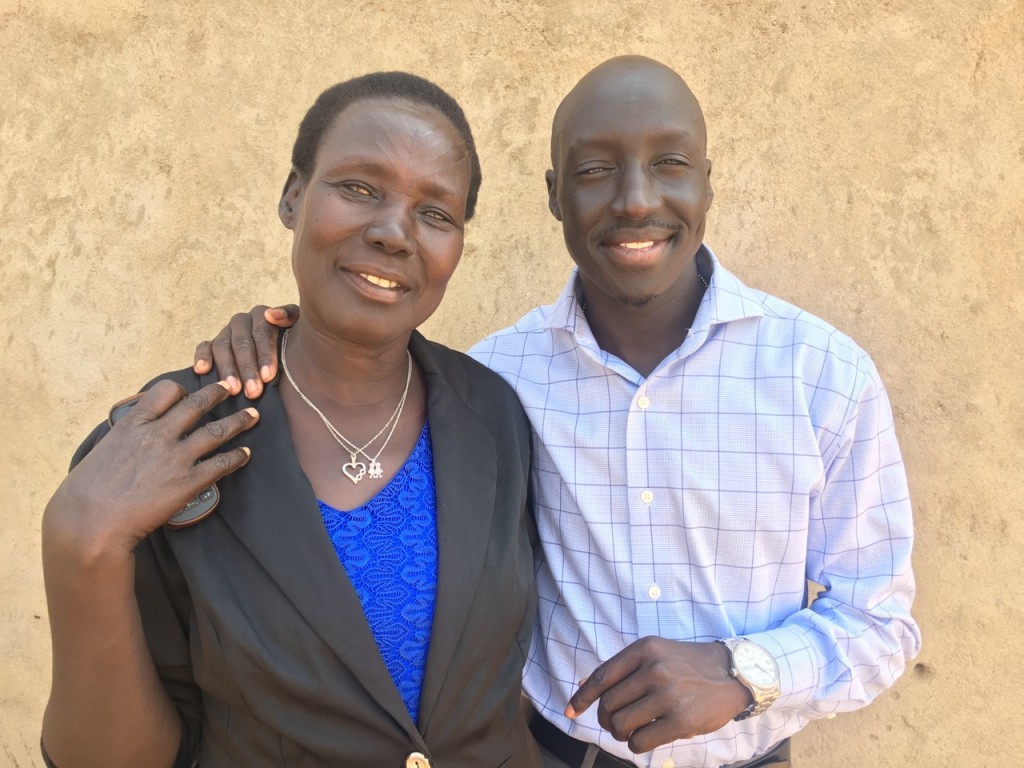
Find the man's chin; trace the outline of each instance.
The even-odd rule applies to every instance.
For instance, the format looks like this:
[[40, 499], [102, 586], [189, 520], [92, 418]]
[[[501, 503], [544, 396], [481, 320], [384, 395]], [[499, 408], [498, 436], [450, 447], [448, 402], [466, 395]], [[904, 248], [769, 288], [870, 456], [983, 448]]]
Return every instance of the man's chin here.
[[642, 308], [648, 305], [654, 300], [655, 296], [650, 294], [642, 295], [626, 296], [620, 297], [621, 303], [632, 308]]

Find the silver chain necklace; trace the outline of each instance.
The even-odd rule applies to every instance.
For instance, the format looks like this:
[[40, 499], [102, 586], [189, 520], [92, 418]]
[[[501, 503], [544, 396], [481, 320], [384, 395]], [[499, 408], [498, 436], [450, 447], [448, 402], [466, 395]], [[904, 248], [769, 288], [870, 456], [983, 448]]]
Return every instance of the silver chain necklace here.
[[[409, 391], [413, 365], [410, 351], [406, 350], [408, 363], [407, 376], [404, 390], [396, 408], [380, 430], [361, 447], [348, 439], [331, 423], [325, 415], [299, 388], [288, 367], [286, 355], [287, 341], [289, 332], [286, 328], [282, 337], [281, 358], [282, 367], [287, 379], [298, 395], [320, 418], [332, 436], [346, 452], [350, 454], [350, 461], [342, 466], [342, 473], [355, 485], [368, 474], [371, 479], [379, 479], [383, 477], [383, 470], [379, 462], [379, 458], [390, 441], [399, 422]], [[373, 457], [369, 456], [365, 450], [390, 428], [383, 444]], [[360, 453], [366, 462], [358, 460]]]

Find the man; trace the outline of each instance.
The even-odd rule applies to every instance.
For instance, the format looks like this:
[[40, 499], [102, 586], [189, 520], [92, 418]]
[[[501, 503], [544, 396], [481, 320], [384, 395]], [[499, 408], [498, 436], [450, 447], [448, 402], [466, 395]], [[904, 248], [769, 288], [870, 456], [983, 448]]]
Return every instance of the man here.
[[[621, 56], [588, 73], [560, 104], [553, 122], [548, 203], [577, 266], [560, 298], [477, 344], [470, 353], [505, 377], [516, 389], [535, 430], [534, 486], [540, 542], [538, 557], [539, 621], [524, 674], [524, 691], [535, 709], [530, 723], [552, 766], [742, 766], [787, 764], [789, 737], [813, 719], [864, 706], [893, 683], [919, 648], [920, 636], [909, 612], [913, 596], [911, 513], [906, 481], [886, 393], [867, 353], [824, 322], [738, 281], [703, 243], [706, 215], [713, 200], [703, 112], [678, 74], [651, 59]], [[259, 391], [251, 352], [238, 363], [250, 394]], [[263, 378], [275, 374], [272, 347], [262, 342]], [[824, 587], [807, 607], [807, 578]], [[201, 344], [196, 359], [205, 366], [211, 348]]]

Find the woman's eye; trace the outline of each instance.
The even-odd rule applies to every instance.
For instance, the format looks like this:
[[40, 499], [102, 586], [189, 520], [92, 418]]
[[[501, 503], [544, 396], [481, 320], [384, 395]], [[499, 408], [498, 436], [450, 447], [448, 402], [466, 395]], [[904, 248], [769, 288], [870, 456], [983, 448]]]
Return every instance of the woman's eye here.
[[448, 224], [454, 223], [449, 216], [441, 211], [434, 209], [429, 209], [424, 212], [424, 216], [429, 219], [437, 223]]

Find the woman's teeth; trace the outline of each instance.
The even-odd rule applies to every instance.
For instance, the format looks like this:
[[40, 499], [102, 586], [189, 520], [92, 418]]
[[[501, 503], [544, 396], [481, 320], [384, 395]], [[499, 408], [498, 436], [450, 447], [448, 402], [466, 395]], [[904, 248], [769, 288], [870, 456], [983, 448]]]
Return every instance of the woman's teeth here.
[[360, 276], [372, 284], [388, 289], [393, 289], [398, 287], [398, 283], [393, 281], [389, 280], [370, 274], [360, 273]]

